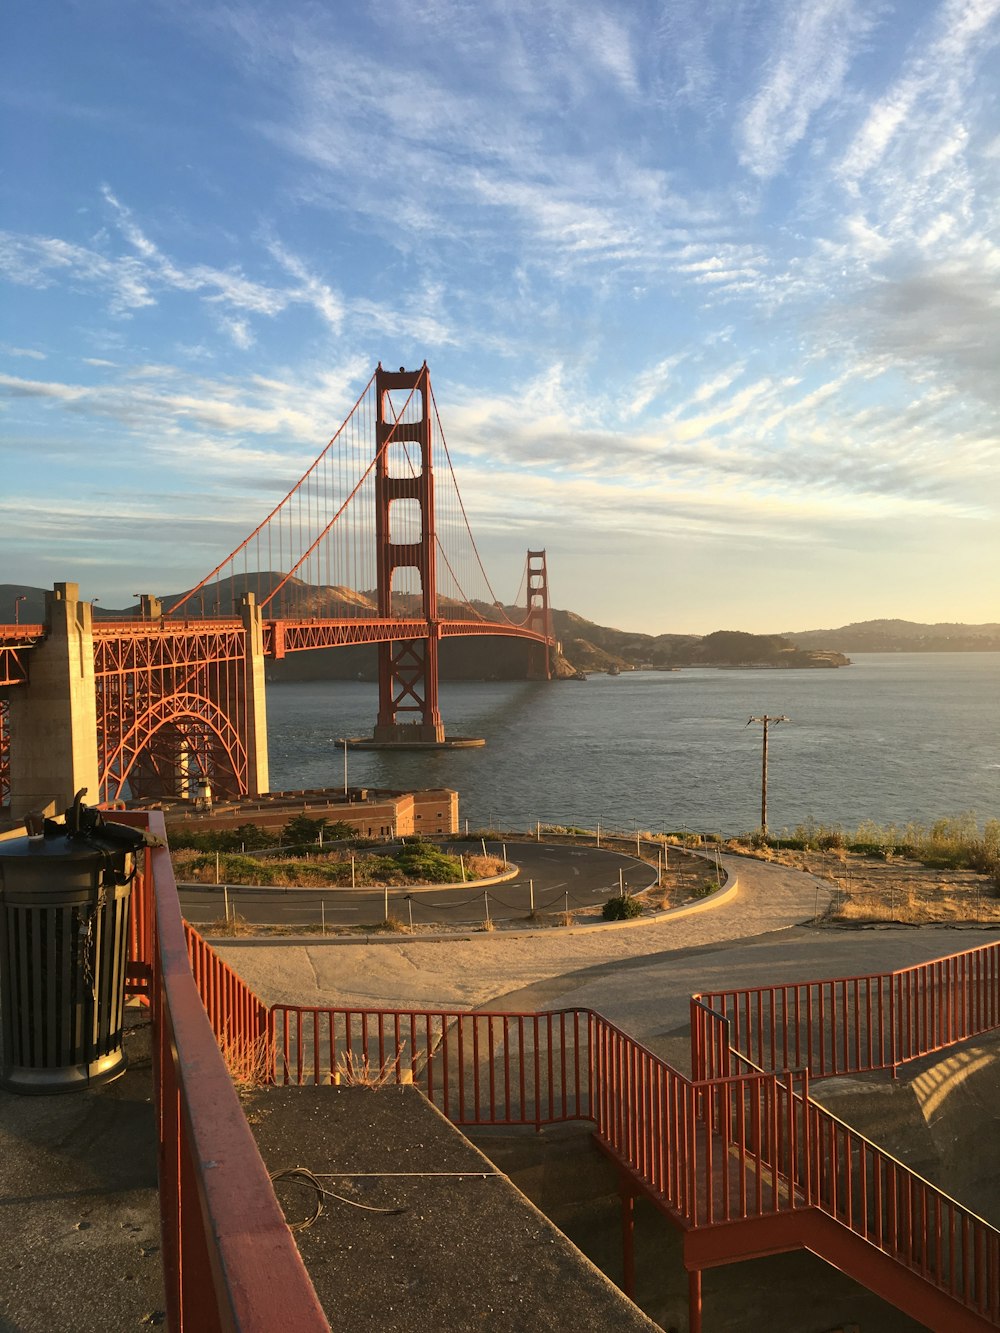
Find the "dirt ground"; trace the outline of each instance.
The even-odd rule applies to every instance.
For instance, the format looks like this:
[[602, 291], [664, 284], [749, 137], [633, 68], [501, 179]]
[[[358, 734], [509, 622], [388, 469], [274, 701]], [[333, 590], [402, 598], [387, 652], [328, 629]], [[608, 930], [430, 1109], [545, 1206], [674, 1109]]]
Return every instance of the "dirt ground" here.
[[990, 877], [970, 870], [933, 870], [915, 861], [896, 856], [870, 857], [840, 850], [822, 851], [799, 851], [766, 849], [750, 853], [756, 858], [799, 869], [830, 881], [837, 890], [823, 919], [831, 924], [870, 921], [889, 921], [919, 924], [958, 922], [993, 924], [1000, 922], [1000, 902]]

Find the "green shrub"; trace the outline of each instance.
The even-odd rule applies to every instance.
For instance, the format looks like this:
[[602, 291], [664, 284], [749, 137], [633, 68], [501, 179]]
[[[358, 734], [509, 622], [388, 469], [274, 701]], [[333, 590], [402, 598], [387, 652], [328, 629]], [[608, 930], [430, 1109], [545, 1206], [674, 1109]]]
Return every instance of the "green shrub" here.
[[168, 841], [172, 849], [190, 848], [203, 852], [230, 852], [244, 849], [249, 852], [277, 845], [277, 837], [269, 831], [255, 824], [247, 823], [231, 829], [200, 831], [182, 826], [172, 827], [168, 830]]
[[606, 900], [602, 909], [603, 919], [608, 921], [630, 919], [640, 916], [643, 908], [637, 899], [628, 895], [617, 895]]
[[318, 843], [320, 832], [326, 822], [322, 819], [311, 819], [304, 815], [297, 815], [288, 821], [282, 829], [281, 838], [282, 845], [297, 849], [305, 848]]
[[232, 845], [219, 850], [235, 850], [241, 847], [247, 851], [260, 850], [278, 845], [278, 838], [275, 833], [256, 824], [246, 823], [237, 827], [231, 834]]
[[445, 852], [436, 845], [425, 842], [408, 843], [393, 859], [406, 876], [425, 878], [429, 882], [439, 883], [456, 882], [462, 879], [461, 863], [458, 858]]
[[357, 830], [349, 823], [342, 820], [330, 822], [324, 822], [322, 831], [324, 841], [333, 841], [348, 840], [355, 837]]

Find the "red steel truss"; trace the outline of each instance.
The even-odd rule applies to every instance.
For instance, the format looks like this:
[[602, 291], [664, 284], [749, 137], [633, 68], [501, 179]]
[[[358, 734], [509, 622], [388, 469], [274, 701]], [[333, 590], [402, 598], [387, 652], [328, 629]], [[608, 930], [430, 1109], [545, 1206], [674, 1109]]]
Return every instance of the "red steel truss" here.
[[28, 678], [27, 663], [31, 647], [45, 636], [45, 629], [44, 625], [0, 625], [0, 688], [25, 683]]
[[6, 699], [0, 699], [0, 809], [10, 804], [10, 766], [8, 706]]
[[[0, 690], [26, 683], [28, 679], [28, 664], [31, 648], [44, 637], [45, 629], [43, 625], [0, 625]], [[6, 699], [0, 697], [0, 809], [10, 803], [10, 793], [9, 713]]]
[[135, 799], [173, 795], [205, 776], [222, 797], [233, 797], [247, 792], [247, 663], [245, 629], [239, 621], [187, 625], [160, 621], [142, 624], [103, 621], [94, 627], [95, 677], [101, 793], [103, 800], [120, 799], [127, 787]]

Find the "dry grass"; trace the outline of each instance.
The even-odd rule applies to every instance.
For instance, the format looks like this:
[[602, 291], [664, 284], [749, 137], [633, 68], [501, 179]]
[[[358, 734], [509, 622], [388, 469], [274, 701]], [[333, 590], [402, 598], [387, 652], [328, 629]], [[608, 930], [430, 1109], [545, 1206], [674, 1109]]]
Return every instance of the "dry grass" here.
[[[438, 882], [418, 872], [407, 873], [384, 854], [335, 850], [284, 858], [257, 857], [250, 853], [220, 853], [217, 864], [216, 854], [181, 847], [170, 855], [177, 879], [184, 882], [210, 884], [220, 881], [230, 885], [256, 885], [313, 888], [354, 886], [368, 888]], [[500, 875], [505, 869], [503, 858], [469, 854], [465, 859], [466, 880], [488, 879]], [[456, 859], [456, 868], [448, 883], [463, 883]]]
[[228, 918], [222, 917], [198, 927], [200, 933], [231, 937], [253, 935], [259, 933], [259, 927], [247, 921], [247, 919], [236, 912], [232, 910]]
[[367, 932], [376, 933], [398, 933], [409, 934], [408, 924], [390, 912], [386, 918], [370, 926], [364, 928]]
[[706, 878], [712, 878], [714, 887], [714, 863], [698, 856], [694, 856], [670, 845], [667, 850], [668, 860], [667, 869], [660, 886], [650, 891], [642, 901], [648, 901], [658, 909], [663, 910], [678, 906], [701, 895]]
[[221, 1052], [233, 1082], [238, 1091], [246, 1091], [270, 1083], [271, 1057], [271, 1048], [266, 1034], [253, 1039], [239, 1038], [227, 1033], [219, 1042]]
[[743, 845], [739, 850], [754, 857], [810, 873], [830, 883], [835, 892], [823, 919], [829, 922], [855, 923], [864, 921], [927, 924], [957, 922], [1000, 923], [1000, 900], [996, 898], [990, 877], [971, 870], [933, 869], [899, 856], [871, 857], [843, 850], [809, 851], [764, 848], [748, 852]]
[[407, 1043], [400, 1042], [394, 1056], [387, 1057], [380, 1066], [372, 1063], [367, 1053], [356, 1057], [352, 1050], [338, 1054], [336, 1068], [331, 1077], [331, 1082], [342, 1085], [372, 1088], [380, 1088], [386, 1085], [412, 1081], [409, 1070], [401, 1069], [401, 1058]]

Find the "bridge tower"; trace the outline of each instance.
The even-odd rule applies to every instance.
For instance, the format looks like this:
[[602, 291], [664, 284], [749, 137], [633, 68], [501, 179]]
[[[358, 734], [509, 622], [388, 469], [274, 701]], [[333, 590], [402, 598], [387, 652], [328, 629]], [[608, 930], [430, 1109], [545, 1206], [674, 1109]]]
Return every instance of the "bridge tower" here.
[[[527, 628], [551, 638], [551, 618], [548, 592], [546, 550], [527, 552]], [[528, 674], [530, 679], [541, 680], [551, 680], [551, 656], [549, 642], [530, 644]]]
[[[429, 370], [425, 361], [419, 371], [386, 372], [380, 364], [376, 372], [376, 462], [375, 483], [378, 611], [381, 617], [392, 617], [392, 576], [397, 569], [416, 568], [420, 578], [422, 614], [430, 629], [426, 638], [401, 639], [378, 645], [379, 705], [374, 742], [440, 744], [445, 738], [438, 697], [438, 665], [440, 630], [437, 600], [433, 467]], [[421, 530], [417, 541], [399, 542], [392, 539], [391, 507], [398, 501], [417, 502]], [[415, 445], [419, 451], [420, 474], [393, 464], [404, 452], [392, 446]], [[408, 406], [399, 420], [387, 410], [389, 391], [409, 392]]]

